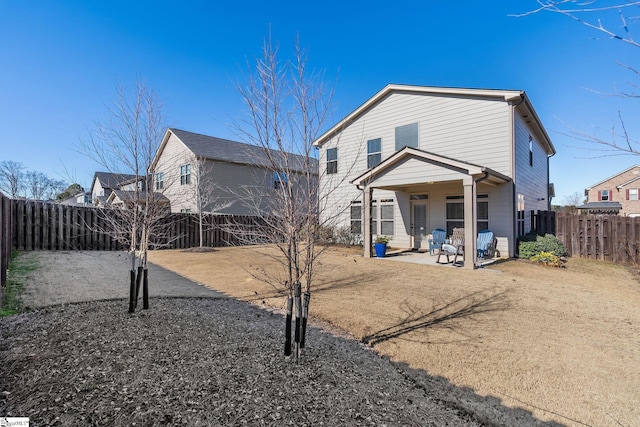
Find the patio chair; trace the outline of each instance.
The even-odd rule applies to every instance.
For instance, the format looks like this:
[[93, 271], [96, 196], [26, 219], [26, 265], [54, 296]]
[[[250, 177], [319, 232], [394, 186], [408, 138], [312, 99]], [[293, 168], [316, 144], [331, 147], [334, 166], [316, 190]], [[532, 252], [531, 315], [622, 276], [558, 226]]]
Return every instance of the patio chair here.
[[430, 255], [434, 255], [434, 251], [437, 249], [440, 253], [442, 250], [442, 246], [446, 241], [446, 231], [443, 229], [434, 229], [432, 232], [432, 237], [429, 241], [429, 251]]
[[464, 228], [454, 228], [453, 233], [450, 240], [450, 243], [443, 244], [437, 259], [437, 263], [440, 263], [440, 257], [444, 254], [447, 258], [447, 263], [451, 262], [450, 261], [450, 256], [454, 256], [453, 264], [456, 265], [458, 256], [462, 256], [464, 260]]
[[478, 233], [477, 242], [477, 248], [478, 258], [481, 259], [489, 258], [493, 256], [494, 238], [494, 233], [489, 230], [483, 230]]

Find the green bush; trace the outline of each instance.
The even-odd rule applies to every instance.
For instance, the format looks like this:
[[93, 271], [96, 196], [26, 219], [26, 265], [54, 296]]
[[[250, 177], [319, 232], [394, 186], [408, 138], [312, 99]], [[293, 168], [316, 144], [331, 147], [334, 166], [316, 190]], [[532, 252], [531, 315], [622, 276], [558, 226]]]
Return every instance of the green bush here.
[[526, 259], [530, 259], [542, 252], [553, 253], [555, 256], [560, 257], [568, 255], [566, 249], [561, 241], [551, 234], [548, 234], [541, 236], [534, 234], [529, 234], [521, 237], [519, 240], [519, 257]]

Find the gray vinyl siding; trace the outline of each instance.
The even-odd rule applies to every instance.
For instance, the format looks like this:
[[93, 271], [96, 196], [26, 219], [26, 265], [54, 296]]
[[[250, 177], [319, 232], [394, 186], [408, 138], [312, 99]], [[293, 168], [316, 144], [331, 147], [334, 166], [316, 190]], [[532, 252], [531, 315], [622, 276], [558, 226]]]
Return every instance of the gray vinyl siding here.
[[[367, 140], [381, 138], [382, 160], [395, 153], [395, 127], [418, 122], [419, 132], [419, 149], [463, 161], [488, 167], [509, 176], [511, 171], [510, 118], [510, 107], [507, 102], [490, 99], [472, 99], [459, 97], [392, 93], [378, 103], [348, 126], [337, 136], [325, 143], [320, 151], [321, 202], [326, 208], [323, 219], [342, 225], [348, 225], [350, 201], [363, 196], [350, 181], [367, 170]], [[326, 149], [338, 147], [338, 173], [326, 175]], [[422, 175], [422, 182], [427, 181], [424, 177], [425, 170], [421, 168], [426, 164], [415, 161], [414, 177], [417, 181]], [[450, 173], [431, 169], [435, 180], [437, 174]], [[460, 177], [451, 175], [452, 180]], [[393, 174], [388, 175], [390, 183]]]
[[[548, 158], [545, 151], [539, 142], [539, 138], [529, 127], [520, 115], [516, 112], [515, 117], [515, 195], [523, 194], [525, 198], [525, 231], [531, 230], [530, 215], [530, 211], [544, 210], [548, 210]], [[529, 162], [529, 134], [533, 139], [533, 167]]]

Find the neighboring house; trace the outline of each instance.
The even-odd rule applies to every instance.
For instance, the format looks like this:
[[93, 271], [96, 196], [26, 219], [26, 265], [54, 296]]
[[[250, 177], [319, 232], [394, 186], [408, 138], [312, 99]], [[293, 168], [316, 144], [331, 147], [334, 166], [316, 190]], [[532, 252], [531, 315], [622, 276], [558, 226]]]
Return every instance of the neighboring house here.
[[[204, 188], [205, 198], [202, 211], [224, 214], [247, 215], [257, 215], [256, 198], [268, 199], [271, 191], [281, 185], [300, 181], [281, 172], [274, 171], [262, 148], [252, 145], [190, 132], [178, 129], [169, 128], [165, 135], [152, 163], [154, 191], [159, 191], [170, 200], [171, 212], [198, 212], [198, 188]], [[304, 170], [304, 158], [293, 154], [287, 153], [291, 161], [289, 171], [298, 174]], [[314, 176], [317, 176], [318, 161], [312, 158], [311, 166]]]
[[92, 206], [92, 194], [89, 192], [79, 191], [79, 192], [62, 200], [58, 201], [58, 203], [63, 205], [78, 206]]
[[94, 205], [98, 206], [106, 204], [108, 198], [114, 189], [119, 189], [119, 185], [124, 182], [135, 180], [135, 175], [131, 174], [126, 174], [103, 172], [95, 172], [91, 187], [91, 195]]
[[454, 227], [465, 227], [465, 267], [475, 267], [477, 231], [491, 229], [497, 238], [497, 248], [502, 256], [515, 256], [517, 237], [531, 231], [530, 211], [549, 210], [552, 187], [549, 182], [549, 159], [556, 151], [525, 92], [517, 90], [494, 90], [388, 85], [330, 129], [313, 143], [320, 148], [320, 197], [326, 207], [321, 213], [322, 218], [338, 218], [337, 225], [350, 226], [353, 233], [363, 235], [365, 256], [371, 256], [372, 235], [393, 235], [392, 246], [426, 250], [431, 229], [444, 228], [450, 236]]
[[585, 195], [587, 199], [584, 205], [576, 207], [583, 213], [598, 214], [618, 214], [624, 216], [640, 216], [640, 165], [635, 165], [617, 174], [595, 184], [585, 189]]
[[[108, 205], [131, 209], [135, 204], [136, 199], [134, 190], [126, 190], [114, 189], [109, 196], [106, 202]], [[170, 202], [165, 196], [158, 192], [154, 192], [150, 195], [152, 203], [161, 208], [163, 212], [168, 212]], [[147, 199], [146, 191], [141, 191], [138, 196], [138, 205], [142, 206], [146, 205]]]

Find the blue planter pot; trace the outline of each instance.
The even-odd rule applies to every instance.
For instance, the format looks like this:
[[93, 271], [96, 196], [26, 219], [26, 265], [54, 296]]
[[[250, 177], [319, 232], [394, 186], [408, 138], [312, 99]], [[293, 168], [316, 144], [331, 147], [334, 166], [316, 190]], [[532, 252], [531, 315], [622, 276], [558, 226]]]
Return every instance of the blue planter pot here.
[[380, 258], [384, 257], [386, 253], [387, 244], [385, 243], [375, 243], [375, 248], [376, 256]]

